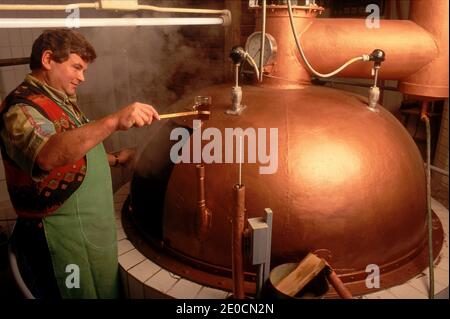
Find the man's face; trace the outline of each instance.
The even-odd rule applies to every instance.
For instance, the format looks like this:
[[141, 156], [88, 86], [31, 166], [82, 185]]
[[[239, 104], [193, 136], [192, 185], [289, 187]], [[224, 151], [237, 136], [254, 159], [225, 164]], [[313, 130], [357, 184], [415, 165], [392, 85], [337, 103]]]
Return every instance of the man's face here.
[[78, 55], [70, 52], [69, 58], [65, 62], [59, 63], [52, 60], [50, 62], [50, 68], [48, 71], [47, 76], [48, 84], [56, 89], [64, 92], [68, 95], [74, 95], [78, 86], [84, 81], [84, 71], [87, 70], [88, 64]]

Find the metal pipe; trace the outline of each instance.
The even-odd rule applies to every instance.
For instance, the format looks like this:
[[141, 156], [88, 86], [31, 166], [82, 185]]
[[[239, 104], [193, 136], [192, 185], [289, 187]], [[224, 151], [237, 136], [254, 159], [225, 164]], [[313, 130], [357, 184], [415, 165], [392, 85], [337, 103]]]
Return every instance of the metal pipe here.
[[427, 201], [428, 239], [429, 261], [429, 299], [434, 299], [434, 267], [433, 248], [432, 225], [431, 197], [431, 173], [430, 169], [431, 155], [431, 142], [430, 123], [428, 115], [428, 101], [423, 101], [422, 104], [421, 115], [421, 119], [425, 122], [426, 128], [427, 141], [426, 150], [427, 161], [426, 170], [427, 194]]
[[335, 271], [330, 267], [328, 271], [327, 278], [329, 282], [333, 287], [336, 291], [339, 296], [343, 299], [353, 299], [353, 297], [350, 291], [349, 290], [343, 283], [337, 275]]
[[242, 166], [243, 148], [243, 138], [241, 134], [239, 137], [239, 168], [238, 177], [239, 175], [238, 184], [241, 185], [242, 185]]
[[[314, 75], [326, 78], [331, 77], [337, 74], [352, 64], [359, 61], [369, 61], [369, 58], [367, 54], [363, 54], [359, 56], [351, 58], [334, 71], [324, 74], [316, 71], [309, 62], [305, 55], [298, 37], [294, 22], [291, 3], [290, 0], [287, 0], [289, 17], [291, 28], [297, 48], [303, 61], [308, 68], [308, 70], [314, 74]], [[308, 28], [313, 22], [311, 21], [310, 25], [305, 28], [300, 34], [300, 39], [301, 36]]]
[[39, 18], [17, 19], [6, 18], [0, 19], [0, 28], [49, 28], [66, 27], [70, 28], [77, 27], [121, 27], [144, 26], [157, 26], [180, 25], [223, 25], [225, 21], [223, 17], [216, 17], [214, 18], [103, 18], [99, 19], [93, 18], [69, 19], [52, 18], [44, 19]]
[[245, 217], [245, 186], [236, 184], [234, 187], [234, 191], [235, 209], [233, 210], [232, 227], [232, 263], [233, 285], [233, 297], [237, 299], [245, 299], [244, 284], [243, 253], [243, 237]]
[[[16, 253], [17, 248], [14, 240], [10, 240], [8, 245], [8, 249], [9, 265], [11, 270], [12, 276], [14, 279], [22, 295], [25, 299], [36, 299], [31, 292], [25, 282], [21, 274], [19, 269], [19, 265], [17, 259], [17, 251]], [[16, 226], [16, 224], [14, 224], [14, 229]]]
[[30, 60], [30, 58], [29, 57], [23, 58], [16, 58], [4, 59], [0, 59], [0, 67], [12, 66], [19, 65], [25, 65], [29, 64]]
[[[295, 29], [302, 35], [301, 44], [305, 55], [318, 72], [325, 73], [329, 70], [334, 70], [352, 57], [358, 56], [371, 51], [375, 48], [382, 48], [390, 58], [383, 63], [383, 70], [379, 75], [379, 80], [391, 79], [396, 80], [405, 78], [415, 73], [439, 56], [439, 50], [432, 36], [425, 30], [414, 22], [405, 20], [383, 20], [381, 28], [368, 29], [364, 19], [344, 19], [314, 18], [318, 11], [308, 11], [303, 8], [297, 8], [293, 13]], [[294, 81], [300, 85], [310, 83], [311, 74], [303, 60], [292, 48], [296, 45], [293, 39], [288, 11], [286, 7], [278, 6], [267, 11], [266, 32], [271, 34], [277, 41], [278, 50], [276, 67], [271, 71], [270, 78], [265, 80], [265, 85], [283, 87], [291, 86], [286, 81], [280, 82], [276, 78], [283, 78], [290, 82]], [[372, 65], [368, 63], [355, 63], [342, 70], [339, 76], [343, 77], [364, 78], [372, 78]], [[260, 13], [257, 17], [257, 26], [261, 25], [261, 16]]]
[[448, 177], [449, 176], [449, 172], [445, 170], [435, 166], [431, 165], [430, 164], [430, 169], [434, 171], [439, 173]]
[[259, 264], [257, 265], [256, 280], [256, 298], [259, 299], [262, 297], [262, 291], [264, 284], [264, 264]]
[[[448, 88], [449, 76], [448, 64], [449, 56], [449, 1], [436, 0], [430, 1], [411, 1], [410, 14], [410, 19], [428, 33], [438, 50], [436, 56], [430, 60], [428, 64], [416, 72], [405, 78], [399, 84], [399, 88], [402, 93], [412, 95], [430, 97], [440, 97], [444, 98], [448, 97], [449, 87]], [[416, 51], [419, 49], [413, 46], [409, 48], [414, 55], [423, 54]], [[383, 72], [385, 72], [384, 65]]]
[[78, 3], [62, 5], [43, 5], [21, 4], [0, 4], [0, 11], [57, 11], [61, 10], [64, 11], [68, 8], [88, 8], [99, 9], [100, 7], [99, 2], [93, 3]]
[[206, 237], [210, 224], [211, 218], [211, 214], [206, 205], [205, 192], [205, 169], [204, 165], [200, 164], [196, 166], [197, 170], [197, 176], [198, 180], [197, 187], [197, 202], [198, 208], [197, 215], [198, 213], [197, 220], [197, 226], [196, 230], [197, 232], [197, 236], [199, 239], [203, 239]]
[[[371, 51], [375, 48], [382, 48], [389, 57], [383, 64], [383, 70], [379, 75], [379, 80], [388, 79], [396, 80], [405, 78], [415, 73], [439, 56], [439, 50], [434, 40], [430, 34], [414, 22], [406, 20], [382, 20], [382, 27], [377, 29], [368, 29], [364, 19], [338, 19], [323, 18], [315, 19], [312, 25], [302, 34], [302, 47], [310, 63], [315, 66], [317, 71], [322, 72], [334, 69], [352, 57]], [[371, 78], [372, 65], [368, 63], [364, 64], [359, 63], [350, 66], [340, 73], [339, 77]], [[297, 17], [296, 22], [297, 32], [301, 32], [302, 19]]]
[[[257, 65], [253, 58], [247, 53], [246, 54], [246, 59], [250, 65], [251, 65], [254, 70], [256, 74], [257, 79], [260, 83], [260, 73]], [[243, 71], [241, 72], [247, 73], [247, 71]]]
[[0, 4], [0, 11], [64, 11], [70, 8], [114, 10], [122, 10], [133, 11], [142, 10], [169, 13], [187, 13], [210, 14], [220, 14], [229, 15], [231, 11], [227, 10], [199, 9], [185, 8], [160, 7], [149, 5], [139, 5], [137, 0], [135, 1], [130, 0], [118, 2], [116, 1], [100, 1], [102, 0], [91, 3], [78, 3], [59, 5], [44, 5], [22, 4]]
[[139, 10], [145, 10], [158, 12], [175, 13], [189, 13], [210, 14], [219, 14], [230, 15], [230, 11], [228, 10], [224, 10], [202, 9], [180, 8], [172, 8], [160, 7], [148, 5], [138, 5], [137, 8]]
[[266, 0], [263, 0], [262, 7], [262, 21], [261, 40], [260, 56], [259, 71], [259, 82], [262, 82], [263, 78], [263, 69], [264, 65], [263, 61], [264, 57], [265, 41], [266, 27]]

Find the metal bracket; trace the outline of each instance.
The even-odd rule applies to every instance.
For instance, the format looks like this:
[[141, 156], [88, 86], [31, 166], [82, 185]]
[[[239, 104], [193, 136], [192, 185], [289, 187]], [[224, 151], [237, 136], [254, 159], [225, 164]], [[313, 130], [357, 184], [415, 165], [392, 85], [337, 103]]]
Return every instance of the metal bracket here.
[[261, 297], [262, 288], [269, 278], [270, 270], [272, 226], [273, 214], [272, 210], [269, 208], [265, 208], [265, 217], [261, 217], [248, 219], [249, 227], [251, 234], [251, 247], [252, 265], [258, 265], [258, 270], [256, 286], [257, 298]]

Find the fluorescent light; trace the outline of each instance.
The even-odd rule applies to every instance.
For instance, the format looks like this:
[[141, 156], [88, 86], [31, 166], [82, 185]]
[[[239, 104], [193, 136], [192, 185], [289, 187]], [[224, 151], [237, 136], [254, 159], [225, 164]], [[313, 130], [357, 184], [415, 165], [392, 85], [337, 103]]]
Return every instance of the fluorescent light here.
[[66, 27], [70, 28], [87, 27], [110, 27], [145, 26], [195, 25], [222, 25], [224, 22], [223, 18], [219, 17], [213, 18], [83, 18], [77, 19], [63, 18], [65, 19], [51, 18], [46, 19], [38, 18], [23, 19], [1, 18], [0, 21], [0, 28], [49, 28]]

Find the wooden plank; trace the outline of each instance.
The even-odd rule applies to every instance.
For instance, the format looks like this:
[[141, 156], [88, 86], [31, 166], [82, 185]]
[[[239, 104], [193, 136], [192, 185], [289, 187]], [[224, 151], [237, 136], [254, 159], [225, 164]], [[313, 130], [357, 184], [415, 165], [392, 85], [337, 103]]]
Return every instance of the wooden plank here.
[[313, 278], [317, 276], [320, 272], [326, 265], [325, 261], [311, 253], [309, 253], [299, 264], [292, 272], [278, 282], [275, 286], [277, 290], [289, 296], [293, 297], [309, 283]]

